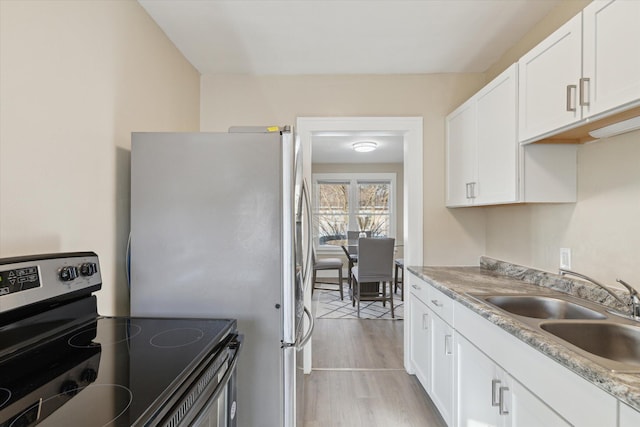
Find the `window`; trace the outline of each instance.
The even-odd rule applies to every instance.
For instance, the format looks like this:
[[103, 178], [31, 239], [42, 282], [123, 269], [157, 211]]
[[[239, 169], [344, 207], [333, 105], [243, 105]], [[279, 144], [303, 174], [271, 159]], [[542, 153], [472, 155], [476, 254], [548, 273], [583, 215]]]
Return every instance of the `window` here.
[[317, 174], [313, 175], [314, 185], [314, 233], [315, 243], [320, 246], [328, 247], [338, 241], [347, 240], [347, 230], [370, 231], [373, 237], [395, 237], [395, 174], [391, 173], [355, 174], [337, 174]]

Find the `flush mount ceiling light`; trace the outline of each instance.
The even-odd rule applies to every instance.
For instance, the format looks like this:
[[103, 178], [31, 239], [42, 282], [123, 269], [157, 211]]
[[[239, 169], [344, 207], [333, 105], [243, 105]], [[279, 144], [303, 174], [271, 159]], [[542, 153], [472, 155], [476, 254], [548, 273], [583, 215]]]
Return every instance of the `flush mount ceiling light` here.
[[359, 141], [352, 144], [352, 148], [357, 152], [367, 152], [374, 151], [377, 147], [377, 143], [372, 141]]
[[621, 134], [629, 132], [640, 129], [640, 116], [638, 116], [633, 118], [598, 129], [589, 132], [589, 136], [590, 135], [595, 138], [603, 138]]

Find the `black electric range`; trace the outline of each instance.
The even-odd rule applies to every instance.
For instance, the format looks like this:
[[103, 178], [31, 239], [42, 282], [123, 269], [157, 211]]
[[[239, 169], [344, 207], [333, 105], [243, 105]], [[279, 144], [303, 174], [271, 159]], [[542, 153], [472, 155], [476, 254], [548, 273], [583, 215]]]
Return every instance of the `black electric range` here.
[[[0, 427], [41, 425], [46, 426], [140, 426], [226, 425], [234, 425], [236, 408], [234, 379], [236, 363], [242, 340], [236, 329], [236, 321], [231, 319], [104, 317], [97, 314], [96, 297], [91, 293], [101, 287], [99, 264], [95, 254], [89, 252], [4, 259], [0, 259]], [[58, 287], [53, 293], [45, 288]]]

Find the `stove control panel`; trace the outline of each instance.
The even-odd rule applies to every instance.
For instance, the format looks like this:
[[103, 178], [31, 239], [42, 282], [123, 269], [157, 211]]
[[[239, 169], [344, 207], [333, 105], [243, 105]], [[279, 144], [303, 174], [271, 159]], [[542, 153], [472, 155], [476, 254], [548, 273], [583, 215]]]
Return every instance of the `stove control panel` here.
[[19, 268], [0, 270], [0, 295], [5, 295], [39, 287], [41, 284], [39, 272], [37, 265], [32, 265]]
[[100, 268], [97, 254], [90, 252], [74, 252], [70, 253], [50, 254], [8, 258], [0, 258], [0, 313], [47, 300], [63, 297], [67, 294], [82, 292], [90, 293], [101, 288], [101, 282]]

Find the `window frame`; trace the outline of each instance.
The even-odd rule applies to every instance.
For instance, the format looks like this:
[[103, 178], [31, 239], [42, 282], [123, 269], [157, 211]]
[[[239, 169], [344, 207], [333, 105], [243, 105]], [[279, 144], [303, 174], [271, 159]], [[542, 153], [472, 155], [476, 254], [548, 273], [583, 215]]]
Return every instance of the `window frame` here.
[[395, 238], [397, 229], [396, 187], [397, 174], [392, 172], [377, 173], [373, 172], [363, 173], [318, 173], [312, 174], [313, 200], [313, 244], [318, 253], [327, 253], [338, 252], [342, 253], [342, 249], [338, 246], [330, 245], [319, 245], [319, 236], [316, 218], [319, 213], [319, 203], [318, 184], [321, 182], [331, 182], [340, 183], [349, 182], [349, 224], [358, 224], [355, 218], [357, 215], [358, 197], [357, 186], [358, 182], [370, 183], [383, 182], [388, 182], [390, 186], [389, 205], [389, 237]]

